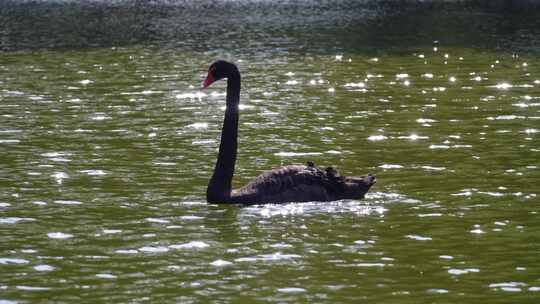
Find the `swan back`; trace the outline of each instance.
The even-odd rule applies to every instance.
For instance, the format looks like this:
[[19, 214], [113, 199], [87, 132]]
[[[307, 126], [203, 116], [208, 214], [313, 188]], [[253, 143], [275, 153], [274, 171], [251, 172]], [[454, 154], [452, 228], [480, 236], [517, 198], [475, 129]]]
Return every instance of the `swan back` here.
[[235, 201], [241, 203], [271, 203], [294, 202], [317, 201], [329, 201], [348, 198], [361, 199], [368, 190], [370, 186], [374, 183], [374, 179], [368, 178], [341, 177], [334, 169], [330, 167], [325, 170], [315, 167], [311, 162], [306, 165], [291, 165], [266, 171], [242, 188], [233, 191], [231, 198]]

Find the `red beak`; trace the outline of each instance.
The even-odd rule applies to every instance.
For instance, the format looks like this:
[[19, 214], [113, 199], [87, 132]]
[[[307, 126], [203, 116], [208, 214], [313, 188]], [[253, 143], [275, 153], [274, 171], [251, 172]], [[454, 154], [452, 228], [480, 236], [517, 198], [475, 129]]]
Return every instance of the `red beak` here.
[[209, 72], [204, 82], [203, 81], [203, 85], [202, 89], [206, 89], [209, 86], [215, 81], [213, 76], [211, 72]]

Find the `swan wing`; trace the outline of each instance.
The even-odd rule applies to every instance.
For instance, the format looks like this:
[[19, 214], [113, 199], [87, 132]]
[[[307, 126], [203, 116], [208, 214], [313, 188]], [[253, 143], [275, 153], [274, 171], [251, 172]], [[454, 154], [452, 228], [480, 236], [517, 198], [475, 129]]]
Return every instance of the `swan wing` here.
[[291, 165], [264, 172], [245, 186], [235, 191], [235, 196], [243, 202], [259, 203], [264, 202], [272, 202], [277, 203], [281, 202], [302, 201], [326, 201], [330, 199], [334, 193], [339, 193], [341, 186], [338, 179], [330, 179], [325, 172], [313, 166]]

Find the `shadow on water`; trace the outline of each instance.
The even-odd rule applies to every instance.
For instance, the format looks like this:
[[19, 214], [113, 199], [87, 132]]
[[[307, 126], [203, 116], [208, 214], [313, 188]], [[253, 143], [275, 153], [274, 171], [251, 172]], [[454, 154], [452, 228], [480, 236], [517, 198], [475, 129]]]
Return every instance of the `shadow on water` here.
[[255, 51], [270, 47], [286, 47], [290, 50], [329, 53], [333, 53], [337, 50], [352, 52], [364, 52], [384, 48], [390, 51], [413, 47], [430, 46], [435, 39], [447, 45], [487, 48], [500, 48], [515, 51], [538, 52], [540, 26], [537, 5], [509, 5], [505, 3], [535, 3], [531, 1], [457, 1], [453, 2], [421, 1], [354, 1], [350, 0], [332, 1], [315, 0], [309, 1], [253, 1], [193, 1], [189, 0], [175, 1], [170, 0], [154, 1], [143, 0], [121, 1], [21, 1], [7, 0], [0, 3], [0, 51], [13, 51], [70, 48], [106, 47], [137, 44], [155, 44], [193, 50], [206, 50], [218, 47], [224, 49], [246, 48]]

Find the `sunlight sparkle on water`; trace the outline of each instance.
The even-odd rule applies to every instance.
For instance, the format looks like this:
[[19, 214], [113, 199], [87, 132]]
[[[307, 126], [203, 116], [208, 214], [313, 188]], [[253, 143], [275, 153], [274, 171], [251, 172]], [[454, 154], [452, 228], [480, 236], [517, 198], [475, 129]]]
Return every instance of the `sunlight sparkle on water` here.
[[483, 229], [477, 228], [470, 231], [470, 232], [474, 234], [485, 234], [485, 231], [481, 230]]
[[303, 293], [307, 291], [307, 290], [303, 288], [292, 287], [289, 287], [285, 288], [280, 288], [276, 291], [283, 293], [292, 294]]
[[55, 204], [66, 205], [82, 205], [83, 203], [79, 201], [71, 200], [55, 200], [54, 202]]
[[94, 81], [86, 79], [87, 80], [82, 80], [78, 82], [83, 85], [87, 85], [93, 83]]
[[198, 130], [207, 129], [208, 127], [208, 123], [204, 122], [196, 122], [198, 123], [193, 123], [186, 126], [186, 128], [194, 129]]
[[72, 161], [67, 157], [71, 156], [71, 153], [65, 152], [47, 152], [49, 153], [45, 153], [41, 154], [42, 156], [47, 158], [51, 160], [51, 161], [60, 162], [68, 162]]
[[15, 224], [21, 221], [35, 221], [35, 219], [33, 218], [26, 218], [14, 217], [10, 217], [4, 218], [0, 217], [0, 224]]
[[232, 262], [220, 259], [219, 259], [210, 263], [210, 265], [217, 267], [221, 267], [228, 266], [233, 264]]
[[140, 252], [149, 253], [161, 253], [168, 252], [169, 250], [169, 248], [162, 246], [145, 246], [138, 249]]
[[383, 135], [373, 135], [366, 138], [370, 141], [381, 141], [387, 139], [387, 137]]
[[71, 234], [60, 232], [50, 232], [52, 233], [47, 233], [47, 236], [52, 239], [68, 239], [73, 237], [73, 235]]
[[94, 275], [98, 278], [107, 279], [116, 279], [117, 277], [117, 276], [112, 274], [106, 273], [101, 273]]
[[406, 238], [413, 239], [411, 240], [424, 241], [431, 241], [432, 239], [431, 237], [416, 235], [406, 235]]
[[16, 288], [17, 290], [28, 291], [47, 291], [51, 289], [47, 287], [25, 286], [27, 285], [17, 285]]
[[409, 74], [405, 73], [399, 73], [401, 74], [396, 74], [396, 78], [399, 79], [404, 79], [409, 77]]
[[191, 241], [191, 242], [180, 244], [174, 245], [170, 245], [169, 248], [176, 249], [203, 249], [209, 247], [210, 245], [202, 241]]
[[178, 99], [201, 99], [207, 96], [209, 96], [208, 95], [202, 92], [195, 92], [191, 93], [181, 93], [176, 95], [175, 97]]
[[103, 170], [82, 170], [78, 172], [84, 173], [90, 176], [103, 176], [108, 174]]
[[275, 153], [274, 155], [282, 157], [289, 157], [306, 156], [315, 156], [322, 155], [322, 153], [318, 152], [277, 152], [279, 153]]
[[412, 134], [408, 136], [400, 136], [397, 138], [402, 139], [408, 139], [414, 141], [424, 139], [429, 139], [429, 137], [425, 136], [421, 136], [416, 134]]
[[37, 265], [33, 267], [36, 271], [44, 272], [51, 271], [55, 270], [55, 267], [49, 265], [43, 264], [39, 265]]
[[505, 282], [501, 283], [495, 283], [489, 284], [489, 288], [494, 289], [495, 289], [507, 292], [519, 292], [523, 291], [521, 287], [526, 287], [527, 285], [526, 283], [520, 282]]
[[0, 258], [0, 265], [17, 264], [28, 264], [29, 262], [28, 260], [15, 258]]
[[505, 82], [504, 83], [500, 83], [494, 86], [493, 87], [497, 89], [503, 90], [507, 90], [513, 87], [513, 85]]
[[457, 269], [452, 268], [453, 269], [449, 269], [448, 272], [449, 274], [457, 276], [457, 275], [461, 275], [471, 273], [476, 273], [480, 272], [480, 269], [476, 268]]
[[12, 139], [0, 139], [0, 144], [15, 144], [20, 142], [20, 140]]
[[285, 83], [287, 85], [298, 85], [300, 82], [296, 80], [290, 80]]
[[[316, 202], [309, 202], [300, 204], [296, 203], [280, 204], [273, 204], [249, 207], [243, 210], [242, 217], [247, 220], [254, 219], [253, 215], [269, 218], [279, 216], [312, 216], [319, 213], [330, 214], [335, 214], [350, 213], [359, 216], [382, 216], [388, 210], [381, 206], [375, 206], [352, 200], [342, 200], [340, 201], [330, 202], [326, 204], [320, 204]], [[273, 246], [279, 248], [288, 248], [291, 246], [285, 245]]]
[[367, 85], [363, 82], [359, 82], [357, 83], [347, 83], [344, 85], [345, 87], [360, 88], [365, 88], [366, 86]]
[[427, 293], [432, 294], [446, 294], [450, 292], [446, 289], [437, 288], [434, 288], [426, 290]]
[[437, 122], [437, 120], [425, 118], [420, 118], [415, 121], [421, 124], [427, 124]]
[[64, 179], [66, 179], [70, 177], [67, 173], [63, 172], [56, 172], [50, 176], [52, 177], [56, 180], [57, 184], [61, 185], [62, 184]]
[[420, 167], [428, 171], [443, 171], [447, 169], [444, 167], [427, 166], [426, 166], [422, 166]]
[[394, 164], [382, 164], [384, 165], [380, 165], [379, 168], [388, 169], [400, 169], [404, 167], [402, 165]]
[[532, 129], [525, 129], [523, 132], [527, 134], [535, 134], [540, 132], [538, 129], [534, 129], [530, 128]]

